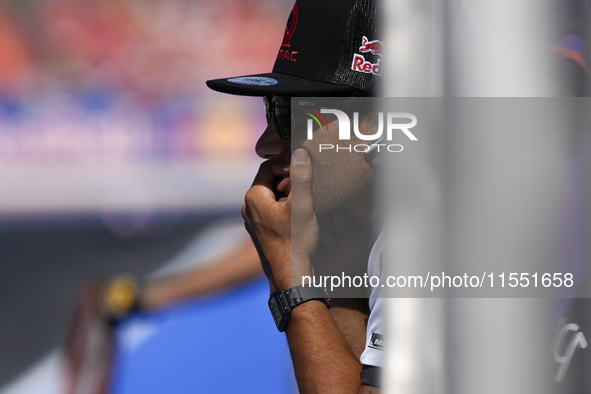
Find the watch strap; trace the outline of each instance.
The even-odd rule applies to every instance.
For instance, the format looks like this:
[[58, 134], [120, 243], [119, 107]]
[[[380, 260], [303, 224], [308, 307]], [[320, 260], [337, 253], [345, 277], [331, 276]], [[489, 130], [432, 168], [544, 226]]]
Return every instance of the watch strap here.
[[286, 290], [277, 290], [271, 293], [269, 304], [271, 311], [277, 327], [280, 332], [285, 331], [289, 322], [291, 311], [299, 305], [311, 300], [322, 300], [326, 306], [330, 308], [331, 300], [326, 289], [327, 288], [305, 287], [300, 285]]
[[331, 302], [330, 298], [327, 291], [324, 287], [320, 288], [316, 287], [305, 287], [301, 285], [292, 288], [288, 290], [284, 290], [288, 302], [292, 310], [297, 306], [307, 301], [314, 300], [314, 299], [321, 300], [329, 307]]

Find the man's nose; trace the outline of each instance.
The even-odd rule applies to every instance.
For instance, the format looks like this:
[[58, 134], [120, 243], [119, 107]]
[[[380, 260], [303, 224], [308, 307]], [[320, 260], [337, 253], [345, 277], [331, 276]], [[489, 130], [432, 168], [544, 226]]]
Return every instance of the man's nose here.
[[274, 126], [275, 125], [269, 124], [262, 135], [257, 142], [255, 149], [258, 156], [265, 159], [269, 159], [275, 157], [280, 156], [290, 149], [290, 139], [281, 139], [279, 135]]

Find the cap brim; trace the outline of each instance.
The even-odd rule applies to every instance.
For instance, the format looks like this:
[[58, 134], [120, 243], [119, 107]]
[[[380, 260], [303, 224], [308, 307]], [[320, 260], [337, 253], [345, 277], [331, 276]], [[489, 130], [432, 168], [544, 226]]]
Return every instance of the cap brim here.
[[356, 91], [351, 86], [334, 84], [309, 80], [285, 74], [275, 73], [266, 73], [238, 77], [209, 80], [206, 83], [209, 88], [220, 92], [237, 95], [252, 96], [278, 95], [289, 96], [301, 96], [320, 95], [324, 96], [337, 95]]

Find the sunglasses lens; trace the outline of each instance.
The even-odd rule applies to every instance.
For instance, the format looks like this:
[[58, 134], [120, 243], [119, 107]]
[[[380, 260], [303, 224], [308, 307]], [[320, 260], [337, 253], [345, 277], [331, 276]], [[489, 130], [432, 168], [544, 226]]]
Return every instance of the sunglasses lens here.
[[291, 109], [290, 107], [291, 103], [289, 98], [275, 96], [272, 100], [274, 109], [274, 112], [277, 129], [282, 139], [286, 139], [290, 137], [291, 131]]
[[271, 103], [268, 97], [264, 97], [264, 102], [265, 114], [267, 122], [269, 123], [271, 122], [273, 118], [271, 106]]
[[290, 113], [285, 115], [279, 116], [276, 119], [276, 123], [278, 131], [281, 137], [281, 138], [286, 139], [290, 137], [291, 131], [291, 117]]
[[286, 139], [290, 137], [291, 133], [291, 111], [290, 107], [291, 103], [289, 98], [285, 97], [275, 96], [271, 98], [264, 97], [265, 112], [268, 124], [269, 123], [273, 122], [276, 129], [279, 135], [282, 139]]

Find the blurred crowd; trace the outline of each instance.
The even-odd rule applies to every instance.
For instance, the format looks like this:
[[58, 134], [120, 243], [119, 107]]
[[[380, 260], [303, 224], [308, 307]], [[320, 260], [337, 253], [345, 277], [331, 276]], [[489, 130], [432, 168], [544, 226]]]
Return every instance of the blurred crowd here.
[[[224, 0], [178, 0], [156, 1], [134, 0], [10, 0], [0, 4], [0, 150], [0, 162], [16, 162], [109, 160], [184, 159], [220, 150], [251, 154], [251, 146], [244, 146], [244, 129], [233, 135], [232, 128], [241, 125], [258, 126], [249, 109], [234, 111], [232, 102], [221, 102], [205, 91], [204, 80], [222, 75], [269, 71], [291, 2], [284, 0], [247, 0], [239, 2]], [[223, 135], [217, 132], [221, 128], [231, 133]], [[224, 68], [219, 68], [221, 58], [225, 59]]]

